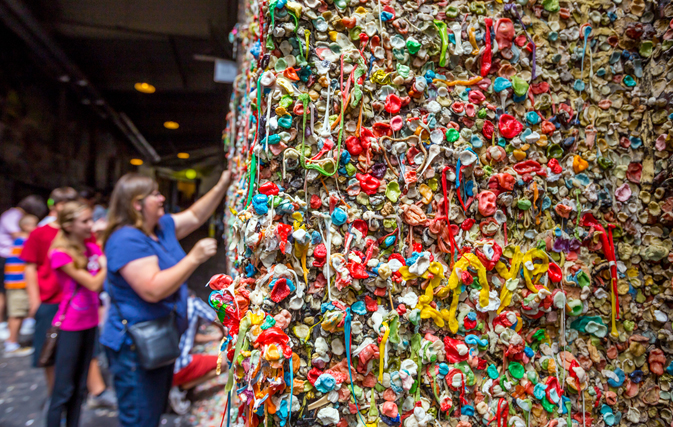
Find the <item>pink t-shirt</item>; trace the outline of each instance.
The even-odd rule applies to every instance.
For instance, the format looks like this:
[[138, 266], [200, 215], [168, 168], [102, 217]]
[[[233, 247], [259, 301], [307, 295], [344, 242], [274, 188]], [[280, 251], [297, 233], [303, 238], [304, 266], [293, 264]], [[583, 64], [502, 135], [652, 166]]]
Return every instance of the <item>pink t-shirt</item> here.
[[[90, 290], [80, 285], [72, 278], [60, 270], [60, 267], [73, 262], [72, 256], [61, 250], [55, 249], [50, 252], [51, 266], [57, 278], [62, 290], [62, 299], [57, 313], [52, 324], [55, 325], [65, 310], [65, 315], [60, 328], [66, 331], [78, 331], [97, 327], [99, 323], [99, 317], [98, 313], [99, 303], [98, 293]], [[100, 248], [94, 243], [86, 243], [87, 270], [94, 276], [99, 270], [98, 257], [102, 255]], [[75, 291], [75, 296], [71, 297]]]

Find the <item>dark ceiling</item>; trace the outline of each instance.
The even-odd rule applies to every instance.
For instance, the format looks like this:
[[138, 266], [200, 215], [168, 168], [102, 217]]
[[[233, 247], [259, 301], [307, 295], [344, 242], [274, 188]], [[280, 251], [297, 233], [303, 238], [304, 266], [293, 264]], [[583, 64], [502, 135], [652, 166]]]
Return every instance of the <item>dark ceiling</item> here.
[[[37, 0], [26, 0], [26, 5], [56, 43], [86, 76], [89, 81], [117, 112], [126, 114], [162, 159], [162, 163], [173, 163], [178, 152], [201, 151], [209, 147], [221, 149], [221, 136], [227, 112], [231, 85], [213, 82], [214, 58], [231, 59], [232, 48], [228, 41], [228, 34], [236, 23], [237, 5], [235, 0]], [[144, 94], [134, 90], [134, 83], [146, 82], [157, 87], [154, 94]], [[176, 121], [181, 126], [176, 130], [165, 129], [163, 125], [166, 121]]]

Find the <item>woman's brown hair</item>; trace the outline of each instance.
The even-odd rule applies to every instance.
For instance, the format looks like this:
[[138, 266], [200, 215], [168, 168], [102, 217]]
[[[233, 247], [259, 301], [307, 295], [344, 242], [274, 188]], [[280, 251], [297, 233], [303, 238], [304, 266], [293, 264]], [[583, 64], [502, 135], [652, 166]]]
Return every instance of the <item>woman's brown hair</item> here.
[[134, 203], [145, 198], [158, 188], [157, 184], [152, 178], [135, 173], [128, 173], [121, 177], [117, 183], [112, 193], [108, 214], [108, 224], [103, 237], [103, 246], [105, 244], [114, 231], [124, 226], [131, 226], [137, 228], [145, 233], [144, 227], [145, 223], [142, 213], [134, 208]]
[[86, 204], [79, 201], [69, 201], [63, 205], [63, 207], [59, 213], [57, 219], [60, 229], [51, 246], [51, 249], [59, 249], [67, 253], [73, 260], [74, 264], [77, 269], [82, 269], [86, 268], [88, 262], [85, 253], [86, 249], [81, 242], [77, 242], [71, 238], [68, 232], [65, 228], [68, 224], [72, 224], [77, 217], [85, 210], [91, 208]]

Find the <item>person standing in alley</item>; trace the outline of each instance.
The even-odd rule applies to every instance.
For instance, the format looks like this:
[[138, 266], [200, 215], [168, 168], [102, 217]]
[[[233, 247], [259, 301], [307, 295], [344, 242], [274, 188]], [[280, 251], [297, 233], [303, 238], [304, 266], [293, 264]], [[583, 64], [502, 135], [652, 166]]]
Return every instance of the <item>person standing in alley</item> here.
[[[30, 307], [30, 315], [35, 317], [35, 329], [33, 343], [34, 350], [33, 357], [33, 366], [38, 368], [38, 361], [47, 331], [51, 325], [61, 300], [61, 288], [51, 267], [48, 257], [48, 252], [59, 230], [58, 221], [52, 221], [35, 229], [29, 236], [24, 245], [20, 258], [26, 262], [25, 272], [26, 288], [28, 294]], [[53, 190], [50, 196], [51, 209], [47, 218], [55, 219], [62, 208], [68, 202], [77, 200], [78, 194], [73, 188], [65, 187]], [[49, 396], [53, 385], [53, 366], [44, 367]]]
[[16, 357], [31, 355], [34, 351], [33, 347], [21, 348], [19, 342], [19, 337], [23, 321], [29, 316], [29, 301], [26, 289], [25, 274], [25, 262], [20, 257], [24, 243], [29, 234], [37, 227], [38, 219], [35, 215], [25, 214], [18, 223], [21, 229], [21, 233], [14, 242], [11, 253], [11, 257], [7, 259], [4, 271], [4, 281], [7, 297], [9, 336], [4, 345], [4, 357]]
[[62, 414], [66, 413], [66, 427], [77, 427], [87, 384], [87, 376], [94, 349], [94, 343], [98, 324], [99, 292], [102, 288], [106, 274], [105, 258], [97, 245], [87, 241], [91, 237], [93, 222], [91, 209], [86, 204], [79, 201], [65, 203], [58, 215], [59, 231], [51, 246], [49, 253], [50, 264], [60, 286], [63, 296], [52, 324], [60, 329], [56, 348], [54, 372], [54, 383], [47, 418], [47, 427], [60, 427]]
[[23, 216], [27, 214], [42, 218], [47, 212], [47, 206], [42, 197], [34, 195], [31, 195], [21, 200], [16, 207], [6, 210], [0, 217], [0, 340], [6, 340], [9, 336], [8, 325], [5, 318], [5, 307], [6, 305], [4, 283], [4, 273], [6, 260], [11, 257], [11, 253], [14, 242], [21, 232], [19, 222]]
[[200, 240], [187, 255], [178, 242], [204, 224], [222, 200], [230, 183], [231, 172], [226, 170], [214, 187], [187, 210], [173, 215], [165, 213], [163, 204], [165, 199], [158, 190], [157, 183], [151, 178], [133, 173], [125, 175], [118, 181], [112, 194], [105, 237], [105, 252], [108, 259], [108, 276], [105, 288], [111, 299], [109, 314], [101, 335], [101, 343], [106, 349], [118, 399], [119, 419], [122, 427], [156, 427], [167, 402], [173, 378], [174, 362], [154, 369], [144, 369], [140, 362], [137, 345], [128, 330], [135, 325], [156, 321], [176, 315], [175, 334], [181, 334], [187, 329], [187, 290], [186, 281], [196, 268], [216, 253], [216, 240], [209, 238]]

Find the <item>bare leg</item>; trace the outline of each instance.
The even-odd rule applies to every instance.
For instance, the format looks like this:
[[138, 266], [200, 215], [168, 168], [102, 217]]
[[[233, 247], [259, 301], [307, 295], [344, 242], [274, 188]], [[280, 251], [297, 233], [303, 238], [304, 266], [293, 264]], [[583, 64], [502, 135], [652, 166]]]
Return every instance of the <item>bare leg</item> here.
[[50, 396], [53, 389], [54, 381], [54, 366], [51, 366], [44, 368], [47, 387]]
[[4, 292], [0, 292], [0, 322], [4, 321], [5, 317], [6, 300], [6, 296]]
[[93, 358], [91, 361], [88, 374], [87, 383], [87, 387], [89, 394], [97, 396], [104, 392], [106, 388], [106, 385], [103, 378], [97, 358]]
[[9, 336], [8, 341], [14, 343], [18, 343], [21, 325], [22, 325], [23, 318], [9, 317], [8, 322]]
[[217, 376], [216, 371], [217, 370], [213, 369], [200, 378], [195, 379], [180, 386], [181, 390], [188, 390], [193, 388], [200, 384], [201, 384], [216, 377]]

